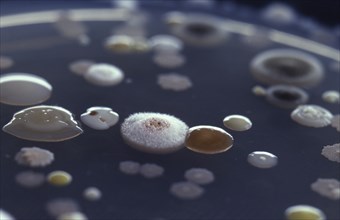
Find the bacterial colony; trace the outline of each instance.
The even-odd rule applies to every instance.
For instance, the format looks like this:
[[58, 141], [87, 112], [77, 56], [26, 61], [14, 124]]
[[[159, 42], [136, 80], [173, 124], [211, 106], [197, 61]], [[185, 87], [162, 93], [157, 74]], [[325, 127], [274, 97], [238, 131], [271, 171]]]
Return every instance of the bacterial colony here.
[[[248, 132], [257, 122], [246, 116], [236, 113], [228, 113], [220, 120], [220, 124], [206, 124], [188, 125], [185, 118], [179, 118], [166, 112], [135, 112], [122, 120], [113, 107], [107, 106], [88, 106], [81, 115], [75, 115], [61, 105], [55, 106], [42, 104], [53, 95], [53, 83], [33, 73], [21, 73], [11, 72], [11, 67], [17, 64], [15, 59], [1, 54], [0, 61], [1, 74], [0, 79], [0, 100], [3, 105], [22, 106], [22, 110], [13, 113], [13, 119], [3, 126], [2, 131], [17, 138], [37, 142], [63, 142], [84, 134], [83, 126], [97, 130], [107, 130], [114, 126], [120, 126], [120, 132], [126, 146], [147, 154], [169, 154], [186, 148], [193, 153], [213, 155], [227, 153], [238, 140], [232, 136], [238, 132]], [[190, 59], [181, 52], [186, 45], [197, 47], [212, 48], [227, 41], [231, 34], [222, 25], [223, 19], [217, 16], [201, 13], [185, 13], [174, 11], [164, 14], [164, 22], [170, 30], [171, 34], [162, 34], [146, 37], [148, 16], [138, 9], [135, 1], [116, 1], [116, 6], [131, 13], [131, 18], [118, 28], [103, 43], [103, 47], [115, 54], [128, 54], [153, 52], [152, 62], [166, 70], [159, 74], [153, 83], [163, 90], [169, 90], [176, 95], [196, 87], [195, 79], [177, 72], [176, 68], [183, 66]], [[320, 85], [328, 67], [339, 72], [339, 63], [335, 61], [326, 66], [311, 53], [295, 49], [270, 49], [259, 52], [249, 63], [249, 72], [254, 80], [254, 86], [248, 92], [258, 99], [264, 98], [274, 108], [280, 108], [289, 113], [291, 120], [295, 122], [295, 126], [303, 126], [307, 129], [333, 127], [335, 134], [340, 131], [339, 113], [332, 113], [326, 108], [309, 102], [308, 89]], [[99, 89], [103, 87], [116, 87], [123, 83], [134, 83], [133, 79], [126, 78], [124, 70], [114, 64], [75, 58], [74, 62], [68, 64], [69, 72]], [[207, 169], [203, 166], [183, 170], [183, 180], [171, 180], [168, 189], [169, 195], [188, 202], [203, 197], [210, 192], [207, 186], [222, 177], [215, 176], [214, 171]], [[14, 178], [19, 186], [30, 189], [37, 188], [46, 183], [59, 187], [67, 187], [73, 180], [72, 175], [65, 170], [55, 170], [46, 175], [42, 172], [27, 170], [16, 174]], [[36, 146], [23, 146], [12, 159], [19, 165], [33, 168], [50, 166], [56, 159], [53, 152]], [[117, 162], [117, 171], [129, 176], [138, 175], [150, 180], [166, 176], [167, 168], [152, 162], [143, 164], [131, 159]], [[90, 41], [85, 24], [73, 20], [67, 12], [61, 12], [58, 19], [52, 25], [63, 37], [75, 39], [82, 45], [87, 45]], [[92, 219], [82, 211], [77, 203], [71, 199], [56, 198], [46, 204], [46, 210], [53, 217], [59, 220], [75, 219], [79, 220]], [[303, 219], [318, 220], [326, 219], [326, 214], [318, 208], [305, 204], [297, 204], [282, 211], [286, 219], [293, 220]], [[274, 4], [262, 11], [262, 17], [279, 25], [285, 25], [296, 21], [296, 13], [286, 5]], [[255, 168], [264, 169], [273, 169], [280, 164], [280, 156], [272, 152], [263, 151], [260, 147], [257, 151], [249, 152], [248, 157], [242, 159]], [[320, 178], [309, 184], [311, 191], [331, 200], [340, 200], [340, 183], [337, 177], [327, 179]], [[244, 45], [258, 49], [264, 48], [271, 43], [263, 29], [254, 34], [239, 38]], [[333, 163], [340, 163], [340, 143], [325, 143], [320, 149], [320, 155]], [[325, 103], [339, 105], [340, 99], [338, 88], [331, 88], [318, 95]], [[96, 202], [106, 195], [96, 186], [89, 186], [83, 192], [83, 196], [86, 200]], [[212, 1], [188, 1], [188, 3], [201, 7], [212, 7]], [[16, 219], [4, 210], [0, 210], [0, 220]], [[318, 37], [326, 37], [321, 33], [314, 33]], [[307, 26], [308, 22], [300, 24]]]

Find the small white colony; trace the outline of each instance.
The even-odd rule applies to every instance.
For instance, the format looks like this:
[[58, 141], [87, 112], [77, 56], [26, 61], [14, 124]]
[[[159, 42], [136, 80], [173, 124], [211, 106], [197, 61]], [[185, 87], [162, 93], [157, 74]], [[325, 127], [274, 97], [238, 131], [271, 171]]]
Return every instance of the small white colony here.
[[291, 118], [296, 122], [302, 125], [309, 127], [316, 127], [314, 128], [324, 127], [330, 125], [333, 117], [332, 113], [331, 113], [326, 109], [320, 106], [316, 105], [299, 105], [291, 114]]
[[57, 217], [64, 214], [69, 213], [78, 212], [79, 210], [79, 206], [74, 200], [66, 198], [57, 198], [59, 199], [54, 199], [48, 202], [47, 201], [46, 208], [48, 212], [51, 216]]
[[95, 62], [91, 60], [87, 60], [83, 59], [85, 60], [77, 60], [71, 63], [70, 63], [69, 67], [70, 71], [78, 75], [84, 75], [88, 70], [91, 66], [95, 64]]
[[296, 15], [296, 14], [292, 8], [287, 5], [280, 3], [274, 3], [270, 5], [263, 10], [262, 15], [263, 19], [264, 19], [269, 22], [281, 25], [285, 25], [294, 23], [297, 20]]
[[81, 212], [69, 212], [71, 213], [66, 213], [62, 214], [56, 218], [58, 219], [56, 220], [88, 220], [88, 219], [85, 214], [84, 214]]
[[189, 181], [196, 184], [205, 185], [214, 182], [215, 178], [213, 173], [209, 170], [204, 168], [193, 168], [189, 169], [185, 172], [184, 177]]
[[4, 56], [0, 56], [0, 70], [10, 68], [12, 65], [13, 67], [14, 62], [10, 57]]
[[156, 53], [153, 58], [153, 61], [158, 65], [165, 68], [174, 68], [182, 66], [186, 61], [186, 57], [176, 52], [159, 52], [161, 53]]
[[322, 210], [321, 210], [318, 208], [308, 205], [293, 205], [295, 206], [288, 207], [285, 211], [285, 215], [287, 220], [326, 220], [326, 217]]
[[336, 143], [338, 144], [324, 146], [322, 150], [321, 154], [331, 161], [332, 161], [340, 163], [340, 143]]
[[83, 193], [84, 198], [85, 198], [90, 201], [96, 201], [100, 199], [101, 199], [102, 195], [101, 191], [96, 187], [89, 187], [85, 189]]
[[15, 178], [17, 184], [27, 188], [35, 188], [40, 186], [45, 182], [45, 178], [44, 174], [38, 172], [28, 171], [25, 171], [18, 173]]
[[200, 197], [204, 194], [205, 190], [200, 186], [194, 183], [190, 182], [175, 182], [177, 183], [173, 183], [170, 187], [170, 193], [176, 197], [180, 199], [187, 200], [191, 200], [196, 199]]
[[100, 63], [101, 64], [96, 64], [92, 65], [84, 75], [84, 77], [89, 83], [100, 86], [114, 86], [119, 84], [124, 78], [124, 73], [119, 68], [115, 66], [110, 64]]
[[128, 145], [138, 150], [150, 153], [163, 154], [171, 153], [183, 148], [186, 135], [188, 130], [188, 126], [184, 122], [177, 118], [171, 115], [159, 113], [149, 112], [143, 113], [136, 113], [131, 115], [127, 118], [125, 120], [121, 127], [121, 133], [123, 138]]
[[138, 162], [132, 161], [123, 161], [119, 163], [119, 170], [123, 173], [129, 175], [135, 175], [139, 173], [140, 171], [140, 166], [141, 166]]
[[7, 212], [0, 208], [0, 219], [3, 220], [15, 220], [15, 218]]
[[177, 91], [177, 92], [186, 90], [192, 87], [194, 85], [193, 84], [189, 77], [180, 74], [174, 73], [168, 73], [166, 74], [160, 74], [159, 73], [157, 82], [158, 84], [162, 89], [169, 90]]
[[183, 49], [183, 43], [179, 38], [169, 35], [156, 35], [150, 38], [150, 43], [153, 50], [160, 53], [165, 52], [163, 53], [172, 52], [177, 52]]
[[267, 168], [271, 168], [277, 165], [278, 161], [278, 157], [273, 154], [268, 152], [262, 151], [254, 151], [248, 155], [247, 161], [253, 166], [258, 168], [262, 168], [266, 169]]
[[86, 112], [81, 115], [81, 121], [89, 127], [98, 130], [104, 130], [108, 129], [118, 123], [119, 117], [118, 113], [114, 112], [111, 108], [107, 107], [90, 107], [92, 108], [88, 108]]
[[315, 181], [315, 182], [311, 184], [311, 189], [315, 192], [327, 198], [334, 200], [339, 200], [340, 198], [340, 183], [338, 180], [334, 179], [322, 179], [320, 178]]
[[186, 20], [186, 16], [183, 12], [177, 11], [173, 11], [169, 12], [164, 15], [164, 19], [167, 24], [171, 26], [174, 26], [182, 24]]
[[331, 120], [331, 126], [337, 129], [338, 132], [340, 132], [340, 116], [338, 113], [336, 116], [335, 114]]
[[223, 119], [223, 122], [224, 126], [232, 130], [237, 131], [244, 131], [248, 130], [252, 127], [252, 123], [250, 119], [244, 116], [240, 115], [229, 115]]
[[26, 148], [21, 148], [21, 150], [16, 154], [15, 159], [17, 163], [23, 165], [33, 167], [44, 167], [50, 164], [54, 161], [54, 155], [52, 152], [36, 147], [24, 147]]
[[340, 95], [339, 91], [333, 90], [328, 90], [330, 91], [326, 91], [322, 94], [322, 98], [325, 102], [332, 103], [340, 103]]
[[5, 104], [12, 105], [22, 106], [31, 105], [35, 105], [45, 101], [50, 98], [52, 91], [52, 86], [43, 78], [36, 75], [24, 73], [11, 73], [5, 74], [0, 76], [0, 102]]
[[143, 177], [148, 178], [154, 178], [162, 176], [164, 172], [164, 168], [161, 166], [156, 164], [146, 163], [147, 164], [143, 164], [140, 168], [140, 173]]
[[266, 93], [266, 89], [264, 87], [257, 85], [253, 87], [252, 90], [253, 94], [254, 94], [258, 96], [264, 96], [268, 93]]

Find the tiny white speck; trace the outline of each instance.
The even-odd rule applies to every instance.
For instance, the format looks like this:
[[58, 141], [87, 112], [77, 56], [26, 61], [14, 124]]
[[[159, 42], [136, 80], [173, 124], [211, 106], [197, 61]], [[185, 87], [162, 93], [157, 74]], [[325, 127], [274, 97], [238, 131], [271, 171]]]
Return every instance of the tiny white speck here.
[[92, 201], [96, 201], [100, 199], [101, 199], [102, 195], [101, 191], [98, 188], [94, 187], [89, 187], [84, 190], [83, 195], [87, 200]]

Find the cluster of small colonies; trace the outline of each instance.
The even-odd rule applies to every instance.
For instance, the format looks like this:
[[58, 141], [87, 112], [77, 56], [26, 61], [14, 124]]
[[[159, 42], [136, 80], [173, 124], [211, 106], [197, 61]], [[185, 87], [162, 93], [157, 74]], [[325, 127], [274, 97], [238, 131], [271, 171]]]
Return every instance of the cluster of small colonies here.
[[148, 178], [150, 179], [155, 178], [162, 176], [164, 172], [164, 168], [161, 166], [156, 164], [150, 163], [148, 163], [141, 165], [137, 162], [133, 161], [121, 161], [119, 165], [119, 170], [124, 173], [128, 175], [132, 175], [141, 174], [143, 177]]
[[18, 164], [20, 164], [33, 167], [44, 167], [52, 163], [54, 159], [54, 155], [52, 152], [36, 147], [33, 147], [29, 148], [23, 148], [16, 154], [15, 159], [16, 160]]
[[340, 198], [340, 183], [338, 180], [334, 179], [322, 179], [320, 178], [315, 181], [315, 182], [311, 184], [311, 189], [322, 196], [334, 200], [339, 200]]
[[192, 127], [188, 130], [185, 141], [185, 146], [189, 149], [195, 152], [206, 154], [213, 154], [225, 152], [231, 148], [233, 144], [233, 137], [228, 133], [222, 129], [218, 127], [211, 126], [205, 125], [198, 126]]
[[330, 125], [333, 117], [332, 113], [331, 113], [323, 107], [315, 105], [299, 105], [291, 114], [291, 118], [296, 122], [302, 125], [309, 127], [316, 127], [314, 128], [324, 127]]
[[189, 77], [175, 73], [168, 73], [166, 74], [159, 74], [158, 77], [157, 82], [159, 86], [163, 89], [168, 90], [179, 91], [183, 91], [188, 89], [192, 87], [194, 85], [193, 84]]
[[91, 128], [98, 130], [104, 130], [108, 129], [113, 126], [117, 123], [119, 119], [119, 115], [110, 108], [108, 107], [92, 107], [87, 109], [86, 113], [81, 114], [81, 121], [85, 124]]
[[69, 67], [70, 71], [76, 74], [76, 75], [83, 76], [85, 80], [94, 85], [106, 87], [109, 86], [114, 86], [119, 84], [123, 81], [124, 77], [124, 74], [122, 70], [115, 66], [111, 64], [101, 63], [97, 63], [91, 60], [77, 60], [71, 63], [70, 63]]
[[163, 154], [174, 152], [182, 148], [183, 146], [188, 129], [188, 126], [184, 122], [177, 118], [171, 115], [158, 113], [147, 112], [145, 113], [136, 113], [131, 115], [127, 118], [125, 120], [121, 126], [121, 133], [123, 138], [127, 144], [136, 149], [142, 151], [150, 153]]
[[324, 146], [322, 150], [321, 154], [331, 161], [332, 161], [340, 163], [340, 143], [336, 143], [338, 144]]
[[43, 102], [50, 98], [52, 91], [52, 86], [43, 78], [36, 75], [25, 73], [8, 73], [10, 74], [0, 75], [0, 102], [6, 104], [11, 105], [22, 106], [35, 105]]
[[153, 61], [158, 65], [165, 68], [174, 68], [182, 66], [186, 61], [186, 58], [179, 52], [183, 49], [183, 44], [181, 40], [173, 36], [169, 35], [155, 35], [157, 36], [153, 36], [150, 40], [150, 44], [152, 48], [155, 52], [155, 54], [153, 58]]
[[77, 121], [74, 120], [71, 112], [61, 107], [53, 106], [42, 105], [24, 109], [14, 114], [14, 115], [11, 121], [3, 127], [3, 131], [22, 139], [37, 141], [55, 142], [67, 140], [82, 134], [83, 131], [80, 127]]
[[277, 165], [278, 161], [278, 157], [273, 154], [268, 152], [262, 151], [254, 151], [248, 155], [247, 161], [253, 166], [259, 168], [271, 168]]
[[199, 185], [206, 185], [211, 183], [214, 182], [215, 178], [214, 174], [209, 170], [204, 168], [193, 168], [186, 170], [184, 174], [184, 178], [188, 181], [177, 182], [173, 183], [170, 187], [170, 193], [176, 197], [180, 199], [187, 200], [191, 200], [196, 199], [200, 197], [205, 193], [205, 189], [201, 186]]

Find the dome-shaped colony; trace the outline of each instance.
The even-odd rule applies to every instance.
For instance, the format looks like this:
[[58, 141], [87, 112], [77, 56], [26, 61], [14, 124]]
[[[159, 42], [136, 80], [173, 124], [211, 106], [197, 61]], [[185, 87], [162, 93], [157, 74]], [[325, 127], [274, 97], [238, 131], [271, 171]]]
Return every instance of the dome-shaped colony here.
[[73, 118], [72, 113], [65, 109], [61, 107], [53, 106], [42, 105], [38, 106], [27, 108], [15, 113], [11, 121], [3, 127], [3, 131], [22, 139], [30, 140], [35, 141], [56, 142], [65, 140], [70, 139], [79, 135], [83, 132], [76, 121]]
[[331, 113], [323, 107], [315, 105], [299, 105], [291, 114], [291, 118], [296, 122], [302, 125], [309, 127], [313, 127], [317, 128], [320, 127], [324, 127], [330, 125], [333, 117], [332, 113]]
[[41, 77], [32, 74], [22, 73], [11, 73], [0, 76], [0, 102], [11, 105], [22, 106], [33, 105], [38, 104], [45, 101], [50, 98], [52, 91], [52, 87], [46, 80]]
[[233, 137], [228, 133], [222, 129], [217, 127], [204, 125], [199, 126], [191, 127], [188, 132], [185, 142], [185, 146], [189, 149], [198, 153], [211, 154], [221, 153], [226, 151], [232, 147], [233, 143]]
[[113, 126], [117, 123], [119, 119], [119, 115], [110, 108], [108, 107], [92, 107], [87, 109], [86, 113], [81, 114], [81, 121], [88, 126], [94, 129], [99, 130], [104, 130], [108, 129]]

